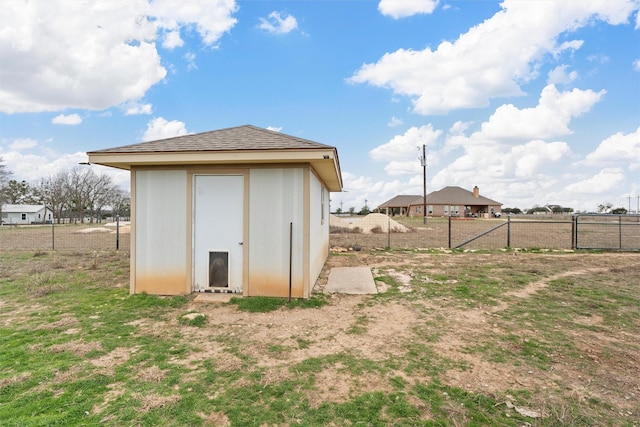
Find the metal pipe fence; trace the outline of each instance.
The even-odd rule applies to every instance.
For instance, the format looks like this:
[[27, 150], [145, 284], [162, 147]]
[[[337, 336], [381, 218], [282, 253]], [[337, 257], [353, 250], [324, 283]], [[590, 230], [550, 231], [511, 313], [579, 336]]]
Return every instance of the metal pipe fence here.
[[[508, 216], [504, 218], [485, 219], [443, 218], [428, 218], [427, 224], [423, 224], [423, 217], [413, 218], [400, 217], [388, 218], [389, 226], [365, 230], [361, 228], [330, 227], [330, 245], [334, 247], [373, 249], [378, 248], [409, 249], [424, 249], [439, 248], [489, 250], [509, 248], [537, 249], [569, 249], [640, 250], [640, 215], [579, 214], [560, 218], [538, 218], [534, 216]], [[0, 227], [0, 251], [37, 251], [56, 250], [60, 251], [117, 250], [130, 250], [130, 223], [118, 220], [114, 223], [100, 224], [86, 224], [6, 225]], [[403, 227], [403, 232], [391, 225], [391, 221]]]
[[435, 248], [492, 250], [507, 248], [572, 250], [577, 249], [627, 250], [640, 250], [640, 215], [610, 215], [580, 214], [565, 217], [547, 218], [527, 215], [488, 219], [464, 218], [429, 218], [426, 225], [422, 223], [422, 218], [393, 217], [388, 220], [406, 227], [406, 231], [398, 231], [398, 227], [389, 226], [383, 231], [378, 228], [370, 232], [357, 226], [357, 219], [352, 221], [354, 228], [331, 227], [330, 244], [335, 247], [352, 248], [363, 248], [424, 249]]
[[55, 223], [49, 224], [15, 225], [4, 225], [0, 227], [0, 251], [45, 251], [49, 250], [66, 251], [80, 251], [107, 250], [111, 249], [128, 251], [130, 247], [130, 223], [126, 221], [120, 221], [118, 217], [115, 222], [102, 224], [59, 224]]

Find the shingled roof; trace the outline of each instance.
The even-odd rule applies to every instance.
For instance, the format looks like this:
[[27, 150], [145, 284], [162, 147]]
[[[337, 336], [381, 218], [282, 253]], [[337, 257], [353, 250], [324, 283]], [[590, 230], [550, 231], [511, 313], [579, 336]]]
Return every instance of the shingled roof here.
[[138, 167], [158, 166], [179, 168], [196, 165], [221, 165], [225, 166], [263, 164], [309, 164], [331, 192], [342, 191], [342, 180], [337, 149], [328, 145], [250, 125], [245, 125], [224, 129], [122, 146], [87, 152], [90, 163], [128, 170]]
[[[466, 205], [464, 206], [479, 205], [494, 206], [503, 204], [483, 196], [474, 197], [474, 193], [457, 186], [448, 186], [436, 191], [432, 192], [427, 195], [427, 203], [430, 205]], [[398, 195], [378, 206], [380, 208], [409, 207], [423, 204], [423, 196], [413, 195]]]
[[263, 150], [312, 149], [334, 148], [329, 146], [305, 139], [249, 125], [241, 126], [193, 134], [105, 149], [92, 152], [93, 153], [144, 153], [213, 151]]
[[401, 207], [406, 207], [417, 204], [422, 203], [423, 197], [416, 195], [398, 195], [387, 201], [378, 206], [379, 209], [390, 207], [388, 208]]
[[[439, 205], [443, 204], [452, 205], [502, 205], [501, 203], [480, 195], [476, 198], [472, 192], [457, 186], [447, 186], [440, 190], [431, 193], [427, 195], [427, 202], [431, 205]], [[420, 197], [420, 202], [422, 202], [422, 197]]]

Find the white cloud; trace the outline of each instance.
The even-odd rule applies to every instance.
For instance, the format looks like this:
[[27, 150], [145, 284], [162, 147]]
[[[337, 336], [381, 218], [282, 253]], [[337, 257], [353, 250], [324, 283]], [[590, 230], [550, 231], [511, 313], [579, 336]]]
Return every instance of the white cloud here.
[[429, 14], [433, 12], [438, 3], [438, 0], [380, 0], [378, 7], [379, 12], [383, 15], [389, 16], [395, 19], [402, 18], [418, 14]]
[[[636, 71], [640, 72], [640, 59], [635, 59], [633, 63], [633, 69]], [[640, 13], [638, 13], [639, 18], [640, 17]]]
[[125, 115], [143, 115], [141, 114], [147, 115], [152, 114], [152, 104], [148, 103], [141, 103], [137, 100], [132, 100], [127, 102], [122, 106], [125, 110]]
[[76, 125], [82, 123], [82, 119], [79, 115], [74, 113], [74, 114], [67, 115], [61, 114], [53, 118], [52, 121], [53, 124]]
[[[71, 169], [79, 166], [80, 163], [87, 161], [87, 157], [85, 152], [66, 153], [62, 154], [49, 149], [39, 150], [37, 154], [20, 152], [20, 148], [14, 148], [12, 143], [11, 151], [3, 152], [0, 149], [0, 154], [8, 168], [13, 174], [12, 178], [20, 181], [24, 180], [31, 183], [36, 183], [41, 179], [55, 174], [64, 169]], [[110, 176], [115, 184], [127, 190], [130, 184], [130, 176], [129, 171], [120, 170], [112, 168], [95, 165], [90, 166], [99, 174], [105, 173]], [[36, 164], [39, 165], [36, 169], [32, 166]], [[34, 147], [38, 145], [36, 140]]]
[[390, 120], [387, 125], [389, 127], [396, 127], [401, 125], [404, 123], [403, 120], [394, 116], [390, 119]]
[[268, 126], [266, 129], [277, 132], [281, 132], [282, 128], [283, 127], [280, 127]]
[[486, 106], [492, 98], [523, 95], [520, 85], [536, 77], [541, 63], [559, 55], [564, 50], [572, 50], [581, 46], [582, 42], [571, 40], [559, 43], [558, 36], [600, 20], [613, 24], [623, 24], [638, 5], [632, 0], [601, 1], [597, 0], [536, 2], [532, 1], [504, 0], [501, 4], [502, 10], [462, 35], [454, 42], [444, 41], [434, 50], [427, 48], [423, 50], [400, 49], [382, 56], [377, 62], [363, 65], [349, 80], [354, 83], [365, 83], [391, 89], [393, 93], [413, 98], [414, 110], [422, 114], [445, 113], [454, 109]]
[[187, 63], [187, 69], [190, 71], [198, 68], [196, 62], [195, 63], [196, 55], [196, 54], [192, 52], [188, 52], [183, 55], [183, 57]]
[[162, 65], [156, 46], [157, 34], [165, 34], [164, 41], [168, 47], [179, 45], [176, 35], [168, 35], [184, 26], [194, 26], [206, 46], [213, 46], [223, 34], [234, 26], [236, 21], [231, 15], [238, 9], [234, 0], [220, 0], [213, 3], [203, 0], [178, 3], [168, 0], [114, 0], [106, 2], [87, 2], [60, 0], [49, 0], [45, 2], [29, 2], [13, 1], [5, 2], [0, 17], [0, 81], [0, 111], [7, 113], [55, 111], [70, 108], [102, 110], [129, 100], [142, 98], [148, 89], [166, 77], [167, 71]]
[[294, 30], [298, 27], [297, 21], [295, 17], [291, 15], [282, 16], [280, 12], [274, 11], [269, 14], [267, 18], [260, 18], [260, 23], [258, 26], [258, 28], [274, 34], [285, 34], [290, 32]]
[[527, 139], [546, 138], [570, 134], [569, 123], [572, 118], [577, 117], [590, 110], [592, 106], [600, 100], [605, 94], [604, 90], [596, 93], [591, 90], [582, 90], [576, 89], [565, 92], [559, 92], [554, 85], [547, 85], [541, 92], [538, 105], [533, 108], [520, 109], [510, 104], [500, 106], [490, 118], [488, 122], [482, 124], [482, 137], [489, 139]]
[[568, 65], [560, 65], [555, 68], [548, 73], [547, 83], [556, 85], [560, 84], [567, 85], [573, 82], [577, 79], [578, 75], [576, 71], [567, 72]]
[[422, 145], [426, 144], [427, 146], [434, 145], [436, 141], [443, 132], [439, 130], [434, 130], [431, 124], [419, 127], [413, 127], [409, 129], [402, 135], [398, 135], [386, 143], [379, 146], [370, 151], [370, 156], [373, 160], [382, 161], [386, 161], [385, 171], [390, 175], [399, 175], [415, 173], [421, 168], [418, 158], [422, 153]]
[[620, 132], [613, 135], [601, 142], [597, 148], [586, 156], [585, 163], [589, 165], [594, 165], [605, 164], [613, 162], [628, 162], [630, 170], [640, 170], [640, 126], [636, 131], [625, 135], [624, 133]]
[[145, 141], [159, 140], [173, 137], [185, 135], [188, 133], [184, 122], [176, 120], [168, 121], [162, 117], [159, 117], [148, 121], [147, 128], [143, 135], [142, 140]]
[[617, 190], [618, 188], [625, 180], [623, 172], [620, 168], [607, 168], [602, 170], [594, 176], [587, 178], [571, 184], [567, 185], [565, 191], [568, 193], [577, 193], [587, 195], [599, 195], [608, 193]]
[[10, 150], [20, 151], [36, 147], [38, 145], [38, 141], [35, 140], [30, 138], [20, 138], [22, 139], [17, 139], [12, 142], [9, 146]]
[[184, 45], [184, 41], [181, 37], [179, 30], [172, 30], [165, 33], [163, 39], [162, 46], [166, 49], [173, 49], [177, 47], [180, 47]]
[[187, 2], [177, 2], [173, 0], [153, 0], [150, 4], [151, 14], [157, 21], [160, 28], [170, 31], [177, 31], [181, 28], [194, 26], [205, 45], [213, 47], [226, 32], [230, 31], [237, 22], [232, 16], [238, 9], [235, 0], [191, 0]]

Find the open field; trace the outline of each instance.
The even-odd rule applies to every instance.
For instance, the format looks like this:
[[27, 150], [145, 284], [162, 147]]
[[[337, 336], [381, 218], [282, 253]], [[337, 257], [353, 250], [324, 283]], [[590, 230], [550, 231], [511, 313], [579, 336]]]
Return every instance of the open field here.
[[[461, 426], [465, 425], [528, 426], [640, 426], [640, 254], [520, 252], [366, 251], [331, 255], [311, 300], [288, 305], [282, 300], [251, 298], [228, 304], [195, 304], [192, 296], [168, 298], [128, 294], [128, 253], [110, 251], [87, 254], [70, 252], [0, 253], [0, 418], [3, 426], [101, 425], [308, 426]], [[380, 293], [366, 296], [326, 295], [321, 292], [331, 266], [371, 266]]]

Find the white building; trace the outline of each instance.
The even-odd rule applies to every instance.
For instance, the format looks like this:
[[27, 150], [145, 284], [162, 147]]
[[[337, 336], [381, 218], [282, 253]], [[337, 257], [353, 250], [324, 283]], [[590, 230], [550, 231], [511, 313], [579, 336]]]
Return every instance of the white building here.
[[281, 133], [248, 125], [101, 150], [88, 153], [90, 163], [131, 170], [132, 229], [130, 293], [141, 293], [175, 295], [201, 291], [237, 293], [246, 296], [279, 296], [308, 297], [329, 253], [329, 193], [343, 190], [337, 148]]
[[1, 220], [3, 225], [14, 224], [35, 224], [52, 223], [53, 219], [53, 214], [52, 210], [43, 205], [7, 204], [2, 206], [2, 218]]

